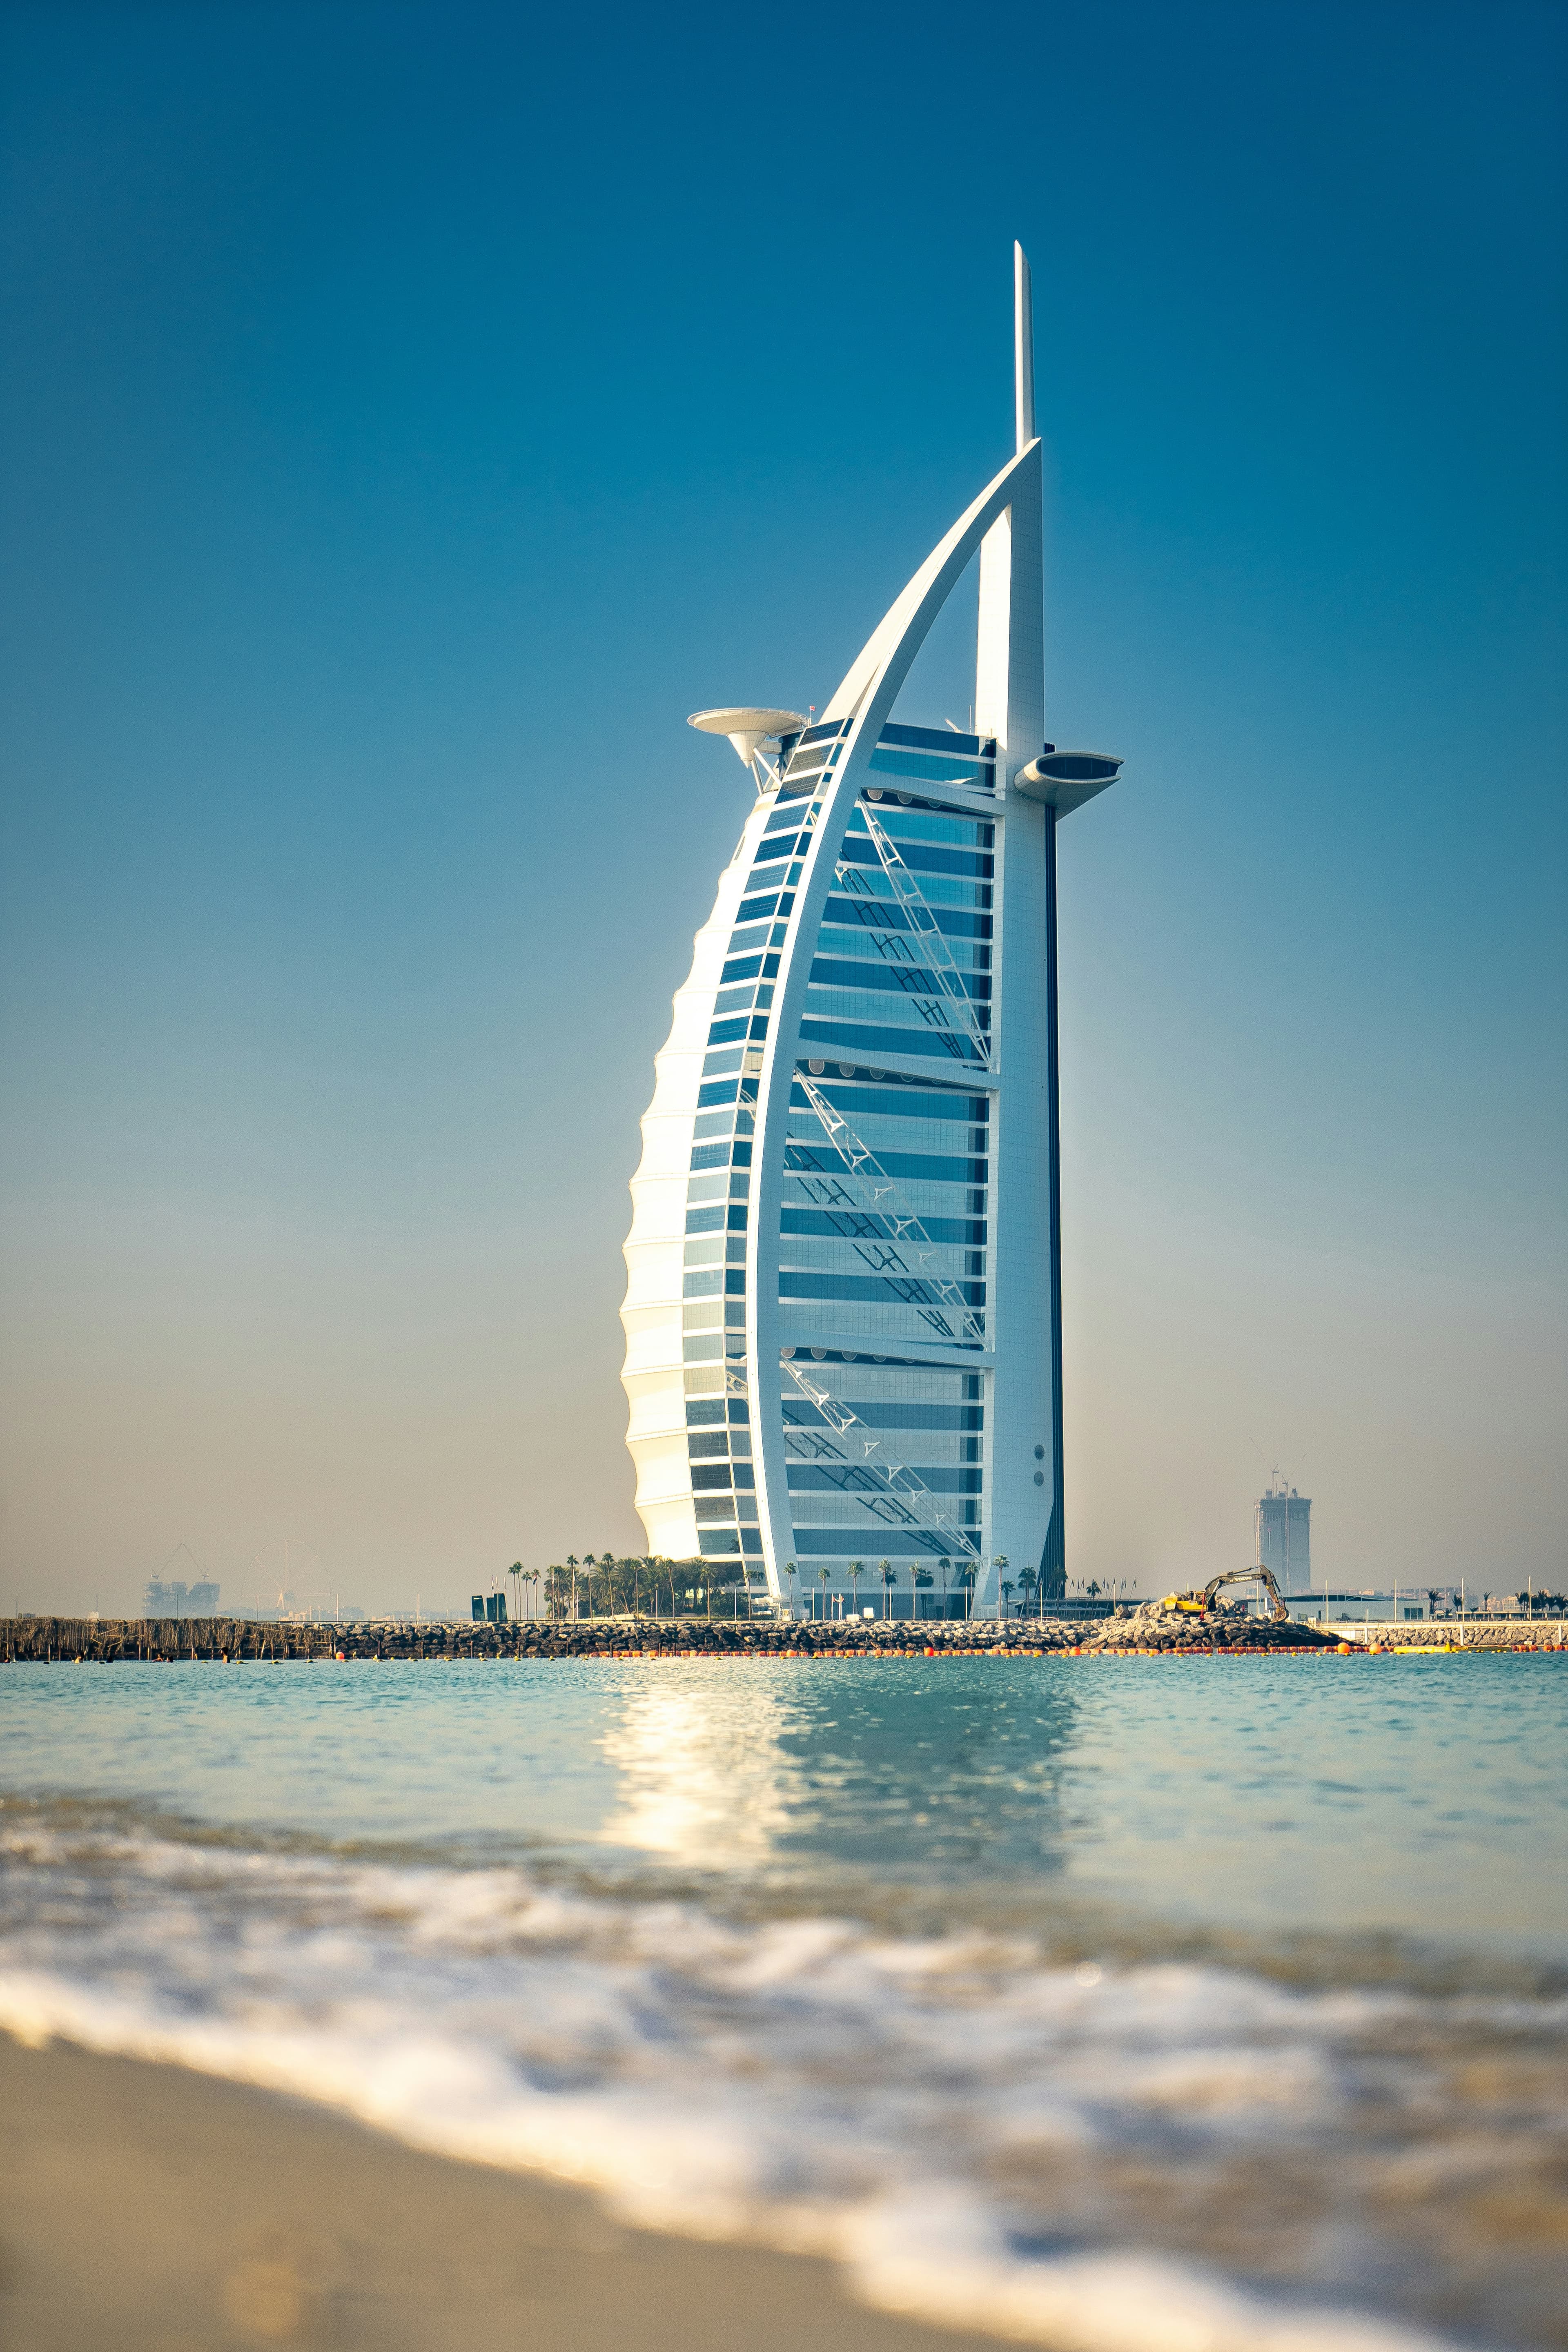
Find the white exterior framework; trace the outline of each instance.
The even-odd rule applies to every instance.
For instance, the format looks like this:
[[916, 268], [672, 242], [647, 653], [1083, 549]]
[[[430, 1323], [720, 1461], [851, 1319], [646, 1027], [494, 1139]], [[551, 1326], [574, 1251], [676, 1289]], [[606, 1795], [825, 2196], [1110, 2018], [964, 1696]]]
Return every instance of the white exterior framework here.
[[[1116, 760], [1044, 748], [1040, 442], [1035, 437], [1028, 265], [1016, 247], [1016, 452], [945, 534], [875, 631], [815, 726], [781, 712], [704, 712], [695, 722], [734, 741], [760, 789], [680, 992], [643, 1129], [623, 1313], [637, 1507], [652, 1553], [750, 1565], [778, 1601], [823, 1612], [871, 1605], [910, 1616], [995, 1611], [1008, 1589], [1060, 1593], [1063, 1573], [1055, 901], [1057, 822], [1116, 775]], [[900, 725], [895, 700], [935, 616], [978, 551], [980, 596], [973, 735]], [[765, 720], [778, 758], [761, 756]]]

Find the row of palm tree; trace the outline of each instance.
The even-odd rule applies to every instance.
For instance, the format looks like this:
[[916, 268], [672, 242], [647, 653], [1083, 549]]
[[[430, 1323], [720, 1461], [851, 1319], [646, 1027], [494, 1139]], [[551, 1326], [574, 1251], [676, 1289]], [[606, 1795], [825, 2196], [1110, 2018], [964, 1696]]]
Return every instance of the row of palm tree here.
[[[516, 1560], [506, 1572], [513, 1582], [513, 1617], [523, 1616], [522, 1590], [543, 1587], [544, 1616], [576, 1621], [585, 1614], [653, 1613], [676, 1615], [704, 1611], [711, 1617], [715, 1596], [730, 1598], [730, 1614], [740, 1615], [742, 1597], [750, 1612], [752, 1588], [745, 1561], [676, 1560], [658, 1556], [618, 1557], [608, 1552], [567, 1555], [564, 1561], [531, 1570]], [[893, 1615], [893, 1594], [903, 1576], [915, 1594], [934, 1589], [939, 1576], [944, 1597], [950, 1591], [963, 1595], [965, 1615], [971, 1613], [978, 1570], [975, 1561], [940, 1556], [933, 1570], [921, 1559], [898, 1564], [884, 1557], [869, 1572], [864, 1559], [850, 1559], [846, 1570], [853, 1609], [858, 1611], [860, 1583], [870, 1573], [880, 1587], [882, 1617]], [[1045, 1591], [1039, 1571], [1026, 1569], [1009, 1578], [1006, 1554], [994, 1558], [1005, 1614], [1017, 1592], [1024, 1610]], [[784, 1568], [793, 1609], [797, 1588], [803, 1600], [816, 1601], [810, 1584], [821, 1587], [822, 1614], [826, 1616], [828, 1592], [837, 1580], [836, 1570], [824, 1565], [812, 1576], [792, 1559]], [[1099, 1593], [1098, 1583], [1085, 1588], [1091, 1598]]]
[[522, 1588], [542, 1589], [543, 1615], [550, 1619], [578, 1621], [584, 1616], [667, 1612], [673, 1616], [704, 1608], [710, 1617], [715, 1596], [730, 1595], [731, 1614], [739, 1614], [741, 1597], [750, 1597], [744, 1561], [677, 1560], [657, 1556], [617, 1557], [607, 1550], [601, 1554], [567, 1555], [563, 1561], [531, 1570], [516, 1560], [505, 1572], [513, 1583], [513, 1616], [523, 1616]]

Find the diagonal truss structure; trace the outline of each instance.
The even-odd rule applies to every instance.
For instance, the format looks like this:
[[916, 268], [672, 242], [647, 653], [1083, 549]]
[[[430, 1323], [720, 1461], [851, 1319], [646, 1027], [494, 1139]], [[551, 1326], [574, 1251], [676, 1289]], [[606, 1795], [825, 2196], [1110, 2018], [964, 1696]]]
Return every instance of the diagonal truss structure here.
[[865, 1460], [858, 1465], [842, 1453], [837, 1456], [846, 1464], [845, 1488], [876, 1493], [880, 1499], [895, 1503], [900, 1523], [910, 1527], [923, 1524], [942, 1541], [976, 1560], [981, 1556], [974, 1539], [943, 1508], [916, 1472], [887, 1449], [847, 1403], [813, 1380], [793, 1360], [781, 1359], [781, 1370], [842, 1441], [859, 1444]]
[[[875, 941], [885, 961], [902, 971], [925, 973], [935, 985], [921, 1007], [931, 1025], [950, 1030], [954, 1054], [962, 1054], [960, 1032], [982, 1067], [990, 1071], [990, 1040], [963, 973], [952, 956], [938, 919], [871, 803], [862, 800], [859, 810], [896, 905], [904, 917], [916, 948], [906, 959], [903, 940], [898, 933], [885, 933]], [[868, 929], [866, 877], [859, 869], [841, 858], [836, 876]], [[958, 1032], [951, 1030], [951, 1015], [957, 1014]]]
[[[885, 1276], [898, 1297], [923, 1309], [925, 1321], [950, 1341], [955, 1336], [942, 1316], [933, 1313], [922, 1293], [929, 1290], [957, 1321], [959, 1339], [984, 1348], [986, 1344], [984, 1321], [966, 1302], [962, 1285], [930, 1269], [939, 1248], [902, 1193], [808, 1071], [797, 1068], [795, 1076], [845, 1171], [843, 1177], [826, 1173], [814, 1177], [797, 1167], [789, 1169], [816, 1204], [843, 1222], [838, 1226], [873, 1271]], [[903, 1253], [916, 1260], [911, 1267]]]

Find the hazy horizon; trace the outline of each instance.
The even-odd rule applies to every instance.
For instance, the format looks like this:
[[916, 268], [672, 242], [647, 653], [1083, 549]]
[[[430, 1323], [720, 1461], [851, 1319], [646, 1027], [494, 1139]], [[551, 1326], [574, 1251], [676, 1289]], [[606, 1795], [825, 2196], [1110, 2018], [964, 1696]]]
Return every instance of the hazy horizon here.
[[[0, 21], [5, 133], [3, 919], [4, 1540], [0, 1608], [126, 1611], [182, 1543], [232, 1602], [264, 1591], [288, 1544], [345, 1603], [459, 1610], [511, 1561], [642, 1550], [619, 1382], [623, 1242], [654, 1053], [751, 793], [738, 761], [684, 722], [713, 703], [822, 704], [906, 576], [1011, 447], [1011, 239], [1032, 256], [1047, 488], [1047, 731], [1124, 756], [1124, 779], [1063, 831], [1061, 906], [1068, 1576], [1166, 1590], [1251, 1557], [1253, 1502], [1275, 1467], [1312, 1502], [1314, 1570], [1349, 1586], [1563, 1580], [1564, 890], [1563, 13], [1552, 7], [1284, 5], [805, 14], [531, 24], [499, 7], [10, 7]], [[943, 622], [900, 714], [963, 724], [972, 690], [961, 611]]]

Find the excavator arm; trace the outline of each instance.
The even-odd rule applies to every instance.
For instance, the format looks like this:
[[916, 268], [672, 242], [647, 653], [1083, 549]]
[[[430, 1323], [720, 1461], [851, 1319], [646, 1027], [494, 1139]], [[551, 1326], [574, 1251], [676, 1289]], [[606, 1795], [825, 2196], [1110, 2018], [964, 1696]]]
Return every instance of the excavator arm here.
[[1289, 1612], [1272, 1572], [1261, 1564], [1224, 1572], [1210, 1580], [1201, 1592], [1192, 1591], [1165, 1595], [1163, 1606], [1185, 1614], [1206, 1614], [1213, 1607], [1215, 1596], [1223, 1587], [1237, 1581], [1256, 1581], [1263, 1585], [1271, 1599], [1273, 1623], [1288, 1622]]

